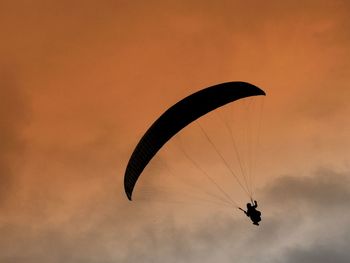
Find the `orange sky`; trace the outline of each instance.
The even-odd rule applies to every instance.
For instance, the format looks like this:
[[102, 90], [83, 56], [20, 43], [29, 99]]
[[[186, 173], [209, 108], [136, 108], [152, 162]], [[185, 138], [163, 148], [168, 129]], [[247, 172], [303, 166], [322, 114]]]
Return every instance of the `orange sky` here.
[[[267, 94], [264, 104], [261, 156], [257, 187], [263, 187], [282, 175], [307, 176], [321, 168], [331, 169], [340, 173], [349, 170], [348, 150], [350, 146], [349, 133], [349, 76], [350, 46], [348, 17], [350, 5], [345, 1], [306, 1], [301, 4], [293, 1], [182, 1], [45, 1], [8, 1], [0, 4], [0, 27], [2, 38], [0, 45], [0, 81], [1, 85], [0, 126], [1, 146], [0, 159], [0, 225], [30, 228], [33, 233], [41, 233], [49, 229], [62, 227], [67, 233], [82, 220], [81, 231], [96, 227], [95, 214], [117, 215], [126, 205], [130, 214], [144, 214], [141, 204], [131, 208], [124, 195], [122, 181], [125, 167], [134, 146], [151, 123], [168, 107], [180, 99], [202, 88], [225, 81], [240, 80], [252, 83], [264, 89]], [[168, 152], [162, 152], [170, 164], [179, 158], [170, 144]], [[156, 161], [146, 173], [163, 170]], [[129, 223], [127, 219], [120, 219], [115, 229], [122, 228]], [[0, 258], [9, 259], [8, 254], [0, 251]], [[170, 207], [167, 213], [173, 215], [175, 210]], [[206, 208], [205, 213], [210, 214], [212, 208]], [[10, 239], [15, 241], [17, 236], [13, 235]]]

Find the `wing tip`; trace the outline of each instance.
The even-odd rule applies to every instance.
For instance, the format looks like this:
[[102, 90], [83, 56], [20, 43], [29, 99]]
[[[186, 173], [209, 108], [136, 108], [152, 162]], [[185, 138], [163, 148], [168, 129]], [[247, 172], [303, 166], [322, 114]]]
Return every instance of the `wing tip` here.
[[132, 197], [131, 193], [127, 192], [126, 193], [127, 197], [129, 201], [132, 201]]
[[257, 86], [249, 82], [243, 81], [232, 81], [230, 82], [226, 82], [229, 83], [240, 83], [244, 85], [252, 87], [256, 89], [257, 89], [259, 94], [257, 95], [261, 95], [266, 96], [266, 92], [264, 90]]

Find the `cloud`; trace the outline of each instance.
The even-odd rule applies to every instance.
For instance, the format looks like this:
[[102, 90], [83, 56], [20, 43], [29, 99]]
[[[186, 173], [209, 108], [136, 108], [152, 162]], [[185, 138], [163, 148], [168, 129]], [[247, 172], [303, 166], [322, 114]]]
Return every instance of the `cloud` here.
[[234, 217], [223, 215], [215, 215], [204, 220], [197, 227], [182, 225], [168, 225], [165, 221], [160, 225], [148, 225], [144, 231], [129, 243], [130, 252], [123, 258], [123, 262], [246, 262], [348, 262], [350, 255], [347, 246], [349, 242], [350, 232], [347, 227], [350, 220], [350, 211], [346, 209], [350, 200], [349, 173], [336, 172], [329, 169], [321, 169], [307, 177], [283, 176], [261, 190], [260, 208], [263, 212], [263, 222], [259, 228], [252, 226], [246, 218]]
[[27, 262], [41, 261], [50, 262], [147, 262], [274, 262], [347, 262], [350, 256], [347, 246], [350, 235], [348, 228], [350, 213], [347, 208], [350, 201], [349, 173], [336, 172], [328, 169], [321, 169], [311, 176], [307, 177], [284, 176], [260, 190], [260, 208], [263, 212], [263, 221], [260, 227], [252, 226], [248, 219], [230, 210], [228, 214], [222, 213], [215, 213], [210, 216], [194, 221], [187, 217], [185, 221], [179, 221], [177, 217], [181, 217], [181, 207], [176, 207], [169, 204], [162, 212], [177, 209], [174, 216], [163, 216], [152, 215], [155, 211], [151, 204], [133, 205], [121, 203], [115, 207], [114, 200], [98, 206], [81, 209], [67, 221], [61, 224], [46, 223], [33, 229], [11, 225], [1, 228], [2, 237], [7, 236], [6, 240], [2, 239], [0, 258], [2, 262], [17, 262], [22, 260], [19, 255]]
[[297, 207], [299, 203], [302, 205], [322, 207], [331, 205], [338, 207], [344, 206], [349, 199], [350, 201], [349, 180], [349, 176], [340, 172], [333, 171], [330, 169], [323, 168], [317, 170], [313, 176], [295, 177], [297, 176], [284, 176], [277, 179], [265, 189], [265, 198], [270, 202], [280, 201], [274, 205], [292, 205]]
[[301, 177], [285, 176], [277, 180], [270, 186], [265, 189], [265, 201], [272, 205], [274, 217], [275, 225], [280, 229], [280, 233], [284, 238], [279, 250], [280, 256], [275, 258], [273, 262], [348, 262], [350, 257], [350, 253], [347, 248], [349, 241], [350, 231], [347, 226], [350, 221], [350, 212], [347, 208], [350, 201], [350, 178], [348, 172], [339, 172], [324, 168], [318, 170], [314, 175], [307, 177]]
[[[306, 248], [300, 247], [289, 250], [285, 255], [285, 263], [294, 262], [306, 263], [317, 262], [331, 262], [344, 263], [349, 262], [350, 253], [349, 253], [347, 248], [345, 244], [349, 244], [348, 242], [341, 244], [337, 243], [333, 243], [331, 248], [329, 242], [319, 242], [315, 244], [310, 248]], [[346, 234], [349, 235], [349, 231], [347, 231]], [[341, 242], [347, 241], [342, 239]]]

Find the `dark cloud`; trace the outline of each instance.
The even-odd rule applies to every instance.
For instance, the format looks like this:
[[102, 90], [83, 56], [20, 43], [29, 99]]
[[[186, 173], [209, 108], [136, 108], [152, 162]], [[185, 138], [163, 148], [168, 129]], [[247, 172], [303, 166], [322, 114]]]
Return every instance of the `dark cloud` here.
[[[285, 263], [294, 262], [306, 263], [321, 262], [331, 262], [344, 263], [349, 262], [350, 254], [348, 251], [347, 246], [349, 244], [349, 240], [345, 238], [341, 238], [339, 242], [347, 242], [345, 243], [334, 243], [330, 244], [330, 242], [324, 241], [325, 242], [320, 241], [315, 244], [313, 244], [311, 248], [297, 247], [289, 250], [285, 254]], [[346, 230], [346, 234], [349, 236], [350, 232]]]
[[273, 202], [280, 201], [275, 205], [293, 205], [293, 207], [301, 205], [324, 207], [334, 206], [339, 207], [343, 206], [350, 200], [349, 181], [349, 176], [340, 172], [336, 172], [325, 168], [316, 171], [314, 176], [304, 176], [300, 177], [290, 176], [284, 176], [274, 181], [272, 185], [267, 188], [265, 196], [268, 202]]
[[280, 251], [282, 255], [273, 262], [347, 262], [350, 257], [350, 253], [347, 248], [349, 241], [350, 232], [346, 226], [350, 221], [350, 212], [347, 208], [350, 200], [350, 180], [349, 173], [332, 171], [331, 169], [319, 169], [313, 176], [301, 177], [285, 176], [280, 178], [265, 190], [265, 201], [273, 206], [275, 219], [277, 217], [276, 225], [282, 230], [280, 234], [293, 241], [288, 244], [287, 242]]

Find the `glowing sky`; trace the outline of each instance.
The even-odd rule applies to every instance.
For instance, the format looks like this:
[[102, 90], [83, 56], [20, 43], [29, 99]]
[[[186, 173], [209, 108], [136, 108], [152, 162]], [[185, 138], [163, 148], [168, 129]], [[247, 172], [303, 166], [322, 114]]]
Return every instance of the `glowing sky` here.
[[[349, 262], [350, 254], [348, 249], [350, 214], [349, 158], [350, 136], [349, 114], [350, 80], [350, 3], [344, 1], [211, 1], [3, 1], [0, 5], [0, 183], [0, 262], [22, 262], [239, 262]], [[126, 164], [135, 144], [152, 122], [168, 107], [185, 96], [209, 85], [232, 80], [244, 80], [263, 88], [268, 94], [264, 103], [261, 152], [257, 184], [257, 197], [264, 215], [262, 227], [253, 228], [249, 221], [233, 209], [214, 206], [197, 205], [195, 199], [188, 202], [157, 204], [145, 201], [129, 203], [124, 194], [122, 181]], [[175, 165], [182, 155], [171, 144], [160, 155], [169, 164]], [[157, 158], [145, 173], [156, 177], [165, 172]], [[207, 147], [193, 141], [192, 147], [206, 152]], [[195, 133], [190, 129], [182, 138], [188, 142]]]

